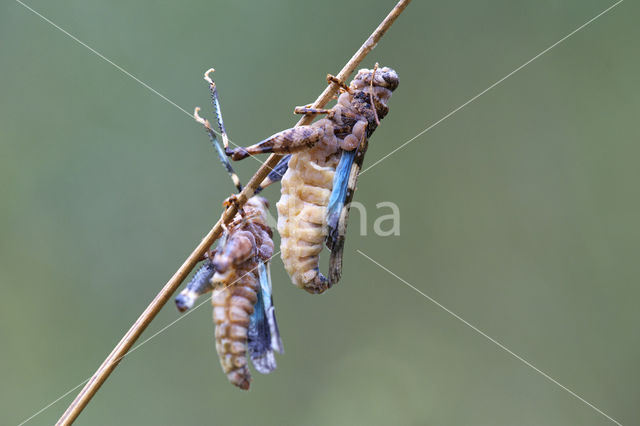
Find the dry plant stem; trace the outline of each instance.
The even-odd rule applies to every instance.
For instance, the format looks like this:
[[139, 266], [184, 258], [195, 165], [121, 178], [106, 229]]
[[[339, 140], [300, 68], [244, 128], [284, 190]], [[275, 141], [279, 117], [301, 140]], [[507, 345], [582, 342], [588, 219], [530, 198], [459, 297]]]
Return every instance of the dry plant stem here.
[[[223, 229], [223, 225], [230, 223], [237, 212], [237, 208], [245, 204], [248, 199], [253, 195], [255, 190], [277, 164], [282, 156], [272, 153], [237, 197], [237, 204], [233, 204], [227, 208], [220, 219], [208, 233], [147, 307], [97, 370], [60, 418], [55, 425], [68, 425], [72, 424], [133, 345], [161, 309], [169, 300], [175, 291], [211, 246], [221, 236]], [[374, 47], [399, 15], [409, 4], [411, 0], [401, 0], [394, 8], [336, 76], [339, 81], [345, 82], [350, 75], [365, 57]], [[315, 108], [323, 108], [339, 90], [339, 84], [332, 82], [322, 93], [310, 107]], [[309, 124], [313, 120], [314, 116], [310, 114], [302, 117], [296, 126]]]

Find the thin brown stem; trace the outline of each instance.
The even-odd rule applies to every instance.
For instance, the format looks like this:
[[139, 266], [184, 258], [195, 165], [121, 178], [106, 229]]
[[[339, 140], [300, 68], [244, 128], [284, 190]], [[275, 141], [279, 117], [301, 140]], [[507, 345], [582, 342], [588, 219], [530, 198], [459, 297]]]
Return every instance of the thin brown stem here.
[[[236, 214], [238, 207], [242, 207], [250, 197], [254, 195], [255, 190], [277, 164], [282, 156], [273, 153], [258, 170], [245, 187], [237, 196], [237, 202], [227, 208], [220, 219], [206, 235], [184, 262], [155, 297], [111, 352], [60, 418], [55, 425], [68, 425], [72, 424], [113, 371], [161, 309], [169, 300], [175, 291], [222, 233], [224, 226], [232, 221]], [[377, 43], [411, 1], [401, 0], [397, 4], [336, 76], [339, 81], [345, 81]], [[315, 108], [323, 108], [338, 91], [340, 85], [332, 81], [310, 107]], [[304, 115], [295, 126], [310, 124], [313, 120], [313, 115]]]

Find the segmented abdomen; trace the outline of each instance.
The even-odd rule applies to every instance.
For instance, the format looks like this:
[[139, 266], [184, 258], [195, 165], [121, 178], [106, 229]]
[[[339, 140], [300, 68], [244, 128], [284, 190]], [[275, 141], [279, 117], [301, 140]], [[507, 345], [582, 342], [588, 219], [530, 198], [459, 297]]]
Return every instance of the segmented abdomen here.
[[281, 198], [277, 204], [278, 216], [278, 231], [281, 237], [281, 255], [285, 268], [295, 285], [313, 293], [323, 292], [328, 286], [326, 278], [319, 272], [319, 254], [322, 250], [325, 236], [324, 223], [325, 212], [331, 192], [335, 170], [335, 164], [329, 164], [321, 166], [317, 163], [318, 150], [312, 149], [293, 154], [289, 162], [289, 167], [282, 180], [281, 187]]
[[216, 283], [212, 298], [214, 322], [216, 326], [215, 334], [216, 340], [216, 347], [222, 368], [231, 383], [245, 390], [249, 388], [251, 377], [248, 366], [247, 351], [247, 334], [250, 321], [250, 317], [254, 310], [254, 305], [257, 301], [258, 279], [255, 269], [234, 268], [232, 273], [226, 274], [222, 280]]

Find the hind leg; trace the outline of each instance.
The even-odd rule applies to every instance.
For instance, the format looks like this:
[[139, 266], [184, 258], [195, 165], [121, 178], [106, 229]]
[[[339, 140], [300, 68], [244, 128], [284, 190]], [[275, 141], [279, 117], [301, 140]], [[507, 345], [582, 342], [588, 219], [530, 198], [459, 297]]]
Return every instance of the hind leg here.
[[245, 148], [225, 149], [226, 154], [231, 157], [234, 161], [241, 160], [249, 156], [266, 153], [287, 154], [296, 152], [311, 148], [324, 136], [324, 129], [317, 126], [298, 126], [280, 132], [254, 145]]
[[280, 161], [271, 171], [265, 179], [261, 182], [260, 186], [256, 189], [255, 194], [257, 194], [265, 188], [274, 183], [281, 181], [284, 175], [288, 169], [288, 164], [291, 156], [290, 154], [283, 157]]

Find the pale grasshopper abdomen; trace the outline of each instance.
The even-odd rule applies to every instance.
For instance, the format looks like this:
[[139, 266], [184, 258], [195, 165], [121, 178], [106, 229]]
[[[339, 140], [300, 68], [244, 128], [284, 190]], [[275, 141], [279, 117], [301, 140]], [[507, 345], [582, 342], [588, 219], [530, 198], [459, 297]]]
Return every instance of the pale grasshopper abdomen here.
[[330, 197], [335, 171], [335, 164], [319, 165], [314, 158], [313, 150], [293, 154], [289, 162], [289, 167], [282, 180], [281, 198], [277, 204], [278, 216], [278, 224], [277, 228], [281, 238], [281, 256], [286, 270], [295, 285], [302, 287], [309, 287], [311, 283], [316, 283], [316, 287], [323, 287], [326, 283], [326, 279], [318, 270], [319, 257], [326, 234], [325, 214], [326, 206]]

